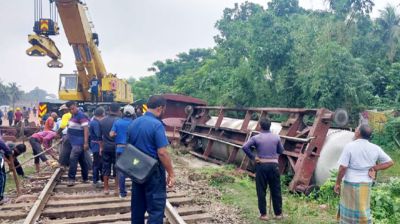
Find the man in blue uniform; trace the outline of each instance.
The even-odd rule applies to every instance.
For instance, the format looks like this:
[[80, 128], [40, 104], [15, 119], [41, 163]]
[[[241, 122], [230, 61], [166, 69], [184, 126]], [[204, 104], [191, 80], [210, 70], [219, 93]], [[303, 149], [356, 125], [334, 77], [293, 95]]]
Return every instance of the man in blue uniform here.
[[98, 102], [98, 91], [100, 83], [100, 81], [96, 78], [98, 77], [94, 77], [90, 80], [90, 84], [91, 100], [93, 104], [95, 101], [97, 105]]
[[[144, 224], [144, 215], [146, 211], [148, 214], [148, 224], [163, 224], [164, 211], [166, 203], [166, 184], [171, 188], [175, 182], [175, 175], [173, 169], [171, 160], [167, 151], [168, 140], [165, 134], [165, 128], [160, 120], [166, 108], [166, 100], [161, 96], [156, 95], [149, 98], [148, 103], [147, 101], [148, 110], [144, 115], [134, 120], [132, 124], [130, 125], [128, 133], [128, 143], [133, 145], [144, 153], [155, 158], [159, 161], [158, 169], [153, 173], [145, 183], [141, 184], [133, 183], [132, 187], [131, 210], [131, 219], [133, 224]], [[168, 175], [167, 180], [165, 170], [167, 171]]]
[[[116, 153], [117, 159], [120, 157], [124, 150], [126, 146], [127, 142], [128, 126], [132, 123], [134, 118], [135, 118], [135, 111], [134, 107], [130, 105], [126, 105], [123, 110], [123, 118], [121, 119], [116, 120], [113, 125], [110, 134], [110, 136], [115, 138], [116, 149]], [[127, 196], [127, 193], [125, 189], [125, 176], [121, 172], [117, 172], [119, 187], [119, 194], [120, 198], [123, 198]]]
[[92, 165], [93, 173], [93, 185], [97, 187], [102, 187], [102, 186], [101, 182], [99, 182], [101, 174], [102, 174], [102, 165], [100, 153], [100, 144], [102, 140], [101, 130], [100, 126], [100, 122], [104, 117], [105, 111], [103, 107], [99, 107], [95, 109], [93, 119], [90, 121], [89, 126], [89, 130], [90, 148], [92, 152], [93, 156], [93, 167]]

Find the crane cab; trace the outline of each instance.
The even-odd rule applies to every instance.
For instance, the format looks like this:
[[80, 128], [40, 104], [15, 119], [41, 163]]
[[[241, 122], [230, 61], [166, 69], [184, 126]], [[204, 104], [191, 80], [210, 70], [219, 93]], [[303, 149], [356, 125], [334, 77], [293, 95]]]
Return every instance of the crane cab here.
[[[105, 102], [116, 102], [125, 103], [129, 104], [133, 102], [133, 96], [130, 85], [126, 80], [120, 79], [113, 75], [109, 74], [101, 79], [101, 86], [99, 94], [100, 101]], [[84, 94], [85, 90], [88, 94], [88, 89], [84, 89], [78, 80], [78, 76], [77, 72], [72, 74], [60, 74], [59, 83], [59, 99], [68, 101], [70, 100], [82, 102], [85, 101]]]

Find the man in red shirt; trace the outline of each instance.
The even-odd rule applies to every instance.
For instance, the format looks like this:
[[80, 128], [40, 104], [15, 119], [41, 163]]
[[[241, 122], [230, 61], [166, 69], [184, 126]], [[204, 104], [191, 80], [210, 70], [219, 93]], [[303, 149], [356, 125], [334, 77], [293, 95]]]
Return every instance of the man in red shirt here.
[[44, 127], [44, 131], [52, 131], [53, 129], [58, 116], [57, 113], [53, 112], [51, 114], [46, 121]]
[[16, 108], [16, 111], [14, 115], [15, 115], [14, 125], [17, 125], [22, 119], [23, 114], [22, 113], [20, 110], [20, 108]]

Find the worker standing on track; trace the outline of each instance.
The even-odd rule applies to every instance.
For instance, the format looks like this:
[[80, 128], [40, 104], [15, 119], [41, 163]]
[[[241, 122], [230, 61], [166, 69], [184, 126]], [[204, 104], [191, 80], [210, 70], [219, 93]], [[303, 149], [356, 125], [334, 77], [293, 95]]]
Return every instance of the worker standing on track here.
[[59, 161], [60, 165], [65, 167], [69, 166], [69, 160], [71, 152], [72, 147], [67, 137], [67, 132], [69, 120], [71, 119], [72, 115], [68, 108], [64, 103], [59, 109], [63, 115], [62, 116], [61, 122], [58, 130], [57, 131], [58, 135], [62, 138], [62, 143], [60, 151]]
[[[115, 121], [119, 118], [120, 114], [120, 106], [116, 103], [111, 103], [109, 110], [109, 114], [105, 118], [101, 120], [100, 124], [102, 137], [102, 141], [100, 150], [100, 154], [102, 158], [102, 170], [104, 186], [104, 193], [109, 195], [109, 179], [111, 175], [111, 171], [113, 168], [113, 173], [115, 176], [116, 147], [115, 143], [114, 138], [110, 136], [110, 132]], [[116, 184], [117, 187], [117, 181]]]
[[24, 106], [23, 109], [23, 121], [26, 127], [27, 126], [29, 125], [30, 112], [30, 109], [29, 109]]
[[[34, 157], [35, 156], [39, 154], [43, 151], [41, 145], [43, 144], [45, 147], [45, 149], [49, 148], [51, 145], [52, 140], [56, 137], [56, 133], [52, 131], [41, 131], [43, 132], [38, 132], [33, 134], [29, 139], [29, 144], [30, 142], [32, 149]], [[45, 154], [41, 154], [40, 156], [36, 157], [35, 157], [34, 161], [36, 172], [39, 173], [40, 171], [40, 159], [43, 163], [45, 161], [48, 166], [52, 166], [50, 162], [47, 158]]]
[[[262, 118], [259, 123], [261, 128], [261, 133], [252, 137], [244, 144], [243, 149], [247, 156], [252, 160], [256, 162], [255, 168], [256, 172], [256, 188], [258, 200], [258, 206], [260, 214], [259, 220], [269, 220], [266, 208], [266, 194], [267, 186], [269, 186], [273, 204], [274, 213], [276, 219], [282, 219], [282, 200], [279, 167], [278, 161], [279, 155], [283, 153], [283, 147], [281, 143], [279, 135], [274, 134], [270, 132], [271, 121], [267, 118]], [[251, 147], [256, 147], [257, 155], [255, 157], [251, 151]]]
[[9, 124], [10, 128], [12, 126], [14, 118], [14, 113], [12, 109], [10, 109], [7, 113], [7, 117]]
[[[116, 159], [118, 159], [124, 151], [125, 148], [127, 143], [128, 128], [135, 118], [135, 111], [134, 107], [130, 105], [126, 105], [123, 109], [123, 118], [116, 120], [113, 124], [110, 134], [110, 136], [115, 138], [116, 150]], [[126, 178], [124, 174], [120, 172], [117, 172], [119, 189], [119, 196], [120, 198], [124, 198], [128, 195], [127, 194], [125, 187], [125, 180]]]
[[[355, 141], [348, 143], [344, 148], [338, 162], [340, 165], [335, 187], [334, 189], [337, 194], [340, 194], [340, 201], [338, 214], [337, 216], [341, 224], [362, 223], [372, 223], [372, 218], [370, 206], [370, 202], [372, 182], [376, 175], [376, 171], [386, 169], [394, 165], [394, 163], [390, 157], [378, 146], [368, 141], [372, 135], [372, 129], [366, 124], [361, 124], [355, 131]], [[343, 176], [344, 178], [343, 186], [341, 188]], [[379, 160], [380, 164], [376, 164]]]
[[37, 114], [37, 110], [35, 106], [34, 106], [32, 110], [34, 116], [36, 119]]
[[75, 185], [75, 177], [76, 175], [78, 162], [80, 163], [83, 183], [88, 183], [88, 165], [85, 158], [85, 151], [89, 149], [89, 132], [88, 128], [89, 120], [87, 116], [83, 112], [79, 110], [75, 102], [69, 100], [66, 104], [72, 115], [68, 125], [67, 136], [69, 142], [71, 146], [71, 152], [69, 160], [69, 164], [68, 181], [67, 186], [71, 186]]
[[[158, 160], [158, 167], [145, 183], [141, 184], [133, 183], [132, 186], [131, 209], [131, 222], [134, 224], [144, 224], [144, 216], [147, 211], [148, 214], [148, 224], [162, 224], [163, 222], [164, 212], [166, 204], [166, 183], [169, 187], [173, 187], [175, 180], [175, 176], [171, 160], [167, 150], [167, 147], [169, 143], [165, 133], [165, 129], [160, 119], [165, 111], [166, 105], [166, 100], [161, 96], [153, 96], [149, 98], [147, 105], [149, 110], [144, 115], [134, 120], [132, 124], [129, 126], [128, 137], [128, 142], [144, 153]], [[169, 175], [166, 177], [165, 169]]]
[[22, 113], [20, 110], [21, 109], [17, 107], [16, 110], [16, 112], [14, 114], [14, 119], [15, 117], [14, 121], [14, 125], [17, 126], [17, 125], [22, 119], [23, 114]]
[[98, 188], [102, 187], [101, 181], [102, 177], [102, 159], [100, 154], [100, 150], [102, 139], [100, 124], [100, 121], [104, 118], [105, 112], [104, 108], [103, 107], [99, 107], [95, 109], [93, 119], [90, 121], [89, 126], [89, 130], [90, 148], [92, 152], [93, 156], [93, 164], [92, 168], [93, 178], [93, 185]]

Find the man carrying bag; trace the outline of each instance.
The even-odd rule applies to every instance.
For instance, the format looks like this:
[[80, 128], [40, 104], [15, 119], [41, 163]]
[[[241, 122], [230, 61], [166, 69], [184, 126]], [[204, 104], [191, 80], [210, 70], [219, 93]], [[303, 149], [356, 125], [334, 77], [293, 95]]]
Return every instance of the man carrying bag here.
[[[147, 103], [148, 111], [142, 116], [133, 121], [128, 130], [128, 143], [132, 145], [140, 151], [147, 155], [158, 161], [157, 163], [153, 163], [154, 169], [150, 169], [148, 174], [143, 183], [133, 181], [132, 187], [131, 208], [131, 222], [134, 224], [144, 224], [144, 216], [146, 211], [148, 214], [148, 224], [163, 224], [164, 211], [166, 204], [166, 185], [172, 188], [175, 182], [175, 177], [171, 160], [167, 151], [168, 140], [165, 134], [165, 128], [160, 120], [166, 108], [166, 101], [163, 97], [155, 95], [149, 98]], [[132, 164], [137, 166], [141, 163], [140, 159], [133, 159]], [[167, 178], [165, 170], [168, 174]]]

